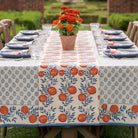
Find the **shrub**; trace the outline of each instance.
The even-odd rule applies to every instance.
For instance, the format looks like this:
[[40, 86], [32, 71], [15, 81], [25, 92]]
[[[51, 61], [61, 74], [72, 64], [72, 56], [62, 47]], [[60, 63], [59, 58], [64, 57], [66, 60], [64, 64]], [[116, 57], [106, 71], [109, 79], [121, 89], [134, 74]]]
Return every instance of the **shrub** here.
[[16, 24], [20, 26], [25, 26], [28, 30], [31, 29], [37, 29], [41, 28], [41, 22], [42, 14], [40, 12], [36, 11], [21, 11], [23, 12], [11, 11], [13, 12], [9, 11], [5, 12], [6, 11], [0, 11], [0, 20], [5, 19], [10, 19], [15, 21], [15, 25]]
[[109, 25], [114, 28], [116, 29], [127, 30], [128, 25], [130, 21], [134, 21], [138, 20], [138, 13], [126, 13], [124, 14], [112, 13], [109, 18]]

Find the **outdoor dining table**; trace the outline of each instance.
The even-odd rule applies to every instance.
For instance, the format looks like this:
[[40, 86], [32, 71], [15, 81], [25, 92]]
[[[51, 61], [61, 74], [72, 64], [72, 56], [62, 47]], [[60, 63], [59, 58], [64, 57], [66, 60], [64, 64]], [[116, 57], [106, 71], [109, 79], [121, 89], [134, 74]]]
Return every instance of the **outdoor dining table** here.
[[[39, 60], [30, 58], [26, 58], [19, 60], [11, 58], [4, 58], [0, 57], [0, 127], [9, 126], [24, 126], [39, 127], [43, 126], [48, 127], [53, 127], [53, 130], [46, 135], [46, 137], [54, 137], [54, 133], [57, 133], [62, 130], [59, 128], [63, 127], [63, 136], [69, 137], [75, 135], [75, 129], [82, 132], [87, 137], [95, 137], [87, 131], [87, 130], [77, 126], [92, 126], [111, 125], [138, 126], [138, 57], [132, 58], [111, 58], [104, 55], [99, 55], [93, 34], [91, 31], [79, 31], [76, 42], [75, 49], [72, 51], [63, 51], [62, 48], [58, 32], [52, 30], [48, 39], [44, 44], [45, 49]], [[11, 42], [16, 42], [14, 38]], [[6, 45], [3, 50], [7, 50]], [[136, 45], [133, 49], [137, 49]]]

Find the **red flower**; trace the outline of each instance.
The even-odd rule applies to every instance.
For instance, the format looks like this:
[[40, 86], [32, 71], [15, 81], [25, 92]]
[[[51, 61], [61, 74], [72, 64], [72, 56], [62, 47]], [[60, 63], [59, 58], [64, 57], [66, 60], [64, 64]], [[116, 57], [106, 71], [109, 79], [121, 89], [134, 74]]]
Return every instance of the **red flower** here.
[[53, 25], [57, 25], [59, 22], [59, 20], [54, 20], [53, 23]]
[[73, 26], [72, 25], [68, 25], [66, 29], [67, 29], [67, 31], [71, 32], [73, 30]]
[[60, 21], [64, 21], [67, 20], [67, 16], [65, 15], [64, 15], [60, 17], [59, 18]]
[[64, 25], [63, 27], [63, 24], [59, 24], [58, 27], [59, 29], [63, 29]]
[[67, 18], [67, 22], [70, 23], [75, 23], [76, 22], [76, 18], [72, 16], [70, 16]]
[[77, 15], [80, 15], [80, 12], [77, 10], [76, 9], [73, 13]]
[[66, 13], [67, 16], [71, 16], [75, 17], [76, 15], [73, 13]]
[[81, 18], [77, 18], [77, 21], [82, 22], [84, 20]]
[[69, 13], [73, 13], [75, 11], [72, 9], [66, 9], [65, 11]]
[[60, 9], [60, 10], [64, 10], [68, 9], [66, 6], [62, 6]]

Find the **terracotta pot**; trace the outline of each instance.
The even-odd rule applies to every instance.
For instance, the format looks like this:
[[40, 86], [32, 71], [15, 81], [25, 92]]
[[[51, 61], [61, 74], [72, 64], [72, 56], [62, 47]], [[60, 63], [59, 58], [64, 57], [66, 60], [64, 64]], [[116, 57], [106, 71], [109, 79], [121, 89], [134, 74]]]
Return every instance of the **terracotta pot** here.
[[60, 35], [60, 37], [62, 45], [63, 50], [74, 50], [75, 44], [76, 39], [77, 35], [69, 36], [64, 36]]

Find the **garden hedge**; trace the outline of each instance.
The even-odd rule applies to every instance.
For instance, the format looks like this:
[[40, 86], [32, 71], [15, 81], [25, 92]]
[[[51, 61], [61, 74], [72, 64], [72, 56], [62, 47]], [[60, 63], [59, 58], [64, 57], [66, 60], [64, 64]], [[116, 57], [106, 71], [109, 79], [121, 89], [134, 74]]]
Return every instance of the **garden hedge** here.
[[116, 29], [120, 29], [126, 31], [129, 23], [131, 21], [137, 21], [138, 19], [138, 13], [128, 13], [122, 14], [116, 13], [112, 13], [109, 18], [109, 25], [114, 28]]
[[0, 20], [5, 19], [10, 19], [15, 21], [15, 24], [21, 26], [23, 29], [23, 25], [26, 29], [30, 30], [31, 29], [39, 29], [41, 28], [41, 24], [42, 14], [40, 12], [36, 11], [24, 11], [20, 12], [14, 11], [10, 12], [12, 11], [6, 11], [8, 12], [4, 11], [0, 11]]

